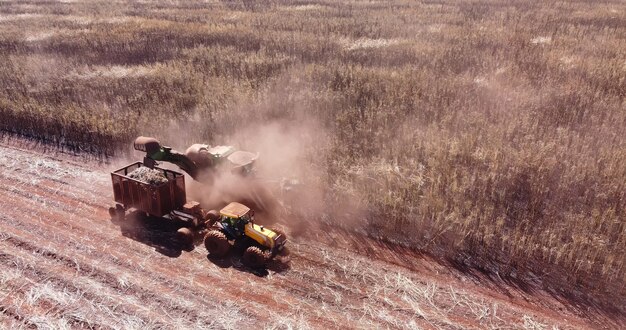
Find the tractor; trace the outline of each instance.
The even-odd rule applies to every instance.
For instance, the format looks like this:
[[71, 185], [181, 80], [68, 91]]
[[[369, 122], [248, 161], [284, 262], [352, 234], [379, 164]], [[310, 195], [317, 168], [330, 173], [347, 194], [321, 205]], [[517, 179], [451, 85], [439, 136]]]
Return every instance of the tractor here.
[[279, 255], [286, 255], [287, 251], [285, 247], [287, 240], [286, 235], [279, 230], [267, 228], [254, 222], [254, 211], [241, 203], [233, 202], [220, 210], [219, 214], [212, 212], [206, 224], [209, 230], [204, 239], [205, 246], [210, 256], [218, 258], [223, 257], [229, 253], [233, 247], [238, 247], [244, 250], [242, 260], [245, 265], [252, 267], [264, 267], [268, 261]]

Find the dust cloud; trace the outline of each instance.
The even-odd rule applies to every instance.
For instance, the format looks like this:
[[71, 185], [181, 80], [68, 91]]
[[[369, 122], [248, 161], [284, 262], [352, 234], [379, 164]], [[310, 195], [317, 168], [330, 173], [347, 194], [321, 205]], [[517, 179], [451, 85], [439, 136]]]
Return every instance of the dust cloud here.
[[[232, 201], [242, 202], [255, 210], [258, 221], [262, 223], [288, 223], [291, 230], [296, 228], [298, 221], [306, 221], [322, 212], [324, 205], [324, 193], [323, 189], [324, 175], [323, 164], [326, 158], [327, 143], [325, 130], [312, 120], [299, 122], [287, 121], [275, 121], [242, 129], [227, 139], [226, 144], [235, 146], [237, 150], [241, 150], [259, 154], [253, 174], [246, 176], [235, 174], [222, 170], [208, 170], [201, 174], [199, 182], [187, 181], [188, 199], [198, 200], [205, 209], [217, 209]], [[215, 140], [215, 144], [221, 143]]]
[[[310, 225], [316, 225], [328, 208], [326, 198], [330, 186], [327, 174], [327, 163], [331, 146], [330, 132], [314, 115], [310, 107], [315, 101], [310, 98], [316, 86], [308, 84], [309, 80], [294, 69], [284, 74], [271, 85], [261, 100], [239, 100], [238, 105], [225, 112], [221, 112], [210, 118], [206, 118], [205, 112], [199, 109], [184, 120], [173, 120], [167, 130], [160, 132], [159, 137], [163, 145], [170, 145], [181, 152], [194, 143], [208, 144], [212, 146], [231, 145], [237, 150], [258, 154], [253, 175], [243, 177], [223, 169], [208, 170], [201, 174], [198, 181], [186, 177], [187, 199], [197, 201], [206, 209], [219, 209], [233, 201], [241, 202], [254, 209], [257, 221], [268, 224], [284, 223], [291, 233]], [[213, 125], [210, 121], [220, 124], [215, 132], [209, 131]]]

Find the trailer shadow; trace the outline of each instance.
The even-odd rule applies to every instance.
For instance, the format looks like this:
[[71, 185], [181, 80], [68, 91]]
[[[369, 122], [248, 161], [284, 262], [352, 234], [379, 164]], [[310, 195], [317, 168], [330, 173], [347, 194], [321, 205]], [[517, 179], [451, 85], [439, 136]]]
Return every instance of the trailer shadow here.
[[[198, 234], [195, 238], [193, 247], [181, 247], [176, 238], [176, 230], [180, 228], [180, 224], [173, 221], [167, 221], [163, 218], [155, 218], [147, 215], [143, 212], [137, 211], [131, 211], [126, 214], [123, 220], [119, 221], [113, 221], [115, 225], [119, 226], [122, 235], [141, 243], [154, 248], [156, 252], [171, 258], [176, 258], [182, 255], [182, 251], [190, 251], [194, 248], [199, 248], [202, 244], [202, 233]], [[254, 268], [246, 266], [242, 260], [243, 250], [240, 248], [233, 248], [229, 254], [223, 257], [218, 258], [207, 255], [207, 259], [220, 268], [233, 268], [243, 272], [247, 272], [255, 275], [261, 277], [267, 276], [270, 271], [277, 273], [284, 272], [290, 268], [288, 259], [282, 257], [274, 259], [268, 262], [267, 266], [262, 268]]]
[[154, 248], [156, 252], [160, 253], [168, 257], [175, 258], [179, 257], [184, 249], [178, 242], [176, 238], [176, 230], [181, 227], [172, 221], [165, 221], [161, 218], [157, 220], [145, 215], [145, 213], [138, 211], [132, 211], [125, 215], [124, 219], [116, 221], [112, 219], [112, 222], [119, 227], [122, 235], [136, 241]]

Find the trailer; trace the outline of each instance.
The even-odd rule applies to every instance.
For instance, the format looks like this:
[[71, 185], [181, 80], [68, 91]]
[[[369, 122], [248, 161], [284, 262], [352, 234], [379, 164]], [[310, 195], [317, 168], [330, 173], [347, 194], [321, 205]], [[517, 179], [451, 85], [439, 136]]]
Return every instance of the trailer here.
[[160, 184], [150, 184], [133, 178], [128, 175], [140, 168], [146, 166], [141, 162], [135, 162], [112, 172], [111, 176], [115, 206], [109, 208], [111, 219], [115, 222], [121, 222], [125, 220], [127, 213], [132, 210], [140, 212], [145, 216], [158, 219], [154, 221], [167, 221], [174, 222], [180, 225], [176, 232], [176, 240], [182, 249], [193, 249], [194, 234], [205, 229], [205, 222], [217, 216], [214, 212], [207, 212], [200, 207], [199, 203], [186, 200], [185, 179], [182, 173], [172, 170], [165, 169], [155, 166], [151, 168], [160, 172], [167, 181]]

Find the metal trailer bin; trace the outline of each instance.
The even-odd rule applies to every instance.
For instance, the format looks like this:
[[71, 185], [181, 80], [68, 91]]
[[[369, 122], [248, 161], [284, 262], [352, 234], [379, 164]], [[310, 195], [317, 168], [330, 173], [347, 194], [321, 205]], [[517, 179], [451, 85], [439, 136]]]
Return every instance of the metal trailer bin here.
[[182, 173], [176, 171], [164, 169], [155, 166], [154, 169], [161, 171], [169, 181], [158, 185], [153, 185], [128, 177], [128, 174], [145, 165], [140, 162], [135, 162], [111, 173], [113, 188], [115, 202], [123, 205], [124, 209], [134, 208], [147, 213], [151, 215], [160, 217], [170, 213], [175, 210], [180, 210], [186, 202], [186, 195], [184, 177]]

